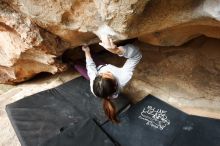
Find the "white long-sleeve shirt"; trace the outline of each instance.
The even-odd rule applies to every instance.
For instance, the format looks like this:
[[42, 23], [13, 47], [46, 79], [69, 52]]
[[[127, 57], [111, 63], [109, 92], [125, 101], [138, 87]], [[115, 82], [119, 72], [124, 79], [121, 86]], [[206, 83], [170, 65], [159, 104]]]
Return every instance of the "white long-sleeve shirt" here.
[[122, 67], [117, 67], [113, 65], [109, 64], [108, 64], [104, 66], [98, 71], [96, 66], [92, 58], [88, 59], [86, 59], [86, 63], [87, 73], [90, 79], [90, 87], [93, 94], [94, 94], [93, 89], [93, 82], [95, 78], [98, 74], [103, 73], [108, 71], [111, 72], [117, 81], [118, 85], [118, 89], [117, 92], [112, 95], [112, 98], [116, 98], [118, 96], [120, 89], [122, 89], [128, 82], [131, 78], [133, 74], [134, 69], [142, 57], [142, 56], [138, 48], [135, 46], [131, 44], [128, 44], [124, 46], [120, 46], [124, 49], [124, 54], [119, 56], [125, 56], [123, 57], [128, 58], [125, 63]]

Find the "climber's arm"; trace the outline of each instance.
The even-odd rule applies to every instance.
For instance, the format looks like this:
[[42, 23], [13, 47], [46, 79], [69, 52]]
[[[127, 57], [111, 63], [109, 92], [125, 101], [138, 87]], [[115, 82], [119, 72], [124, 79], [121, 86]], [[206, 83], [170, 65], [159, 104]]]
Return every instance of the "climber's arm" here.
[[137, 47], [131, 44], [126, 44], [128, 45], [118, 47], [124, 50], [124, 54], [118, 56], [122, 56], [128, 59], [126, 61], [125, 63], [121, 69], [121, 74], [123, 74], [123, 76], [119, 79], [121, 83], [122, 86], [125, 86], [132, 77], [133, 76], [133, 72], [135, 68], [141, 59], [142, 58], [142, 54], [141, 53]]
[[124, 49], [122, 48], [117, 47], [113, 42], [112, 39], [107, 36], [104, 36], [104, 35], [100, 38], [102, 42], [99, 43], [100, 45], [104, 47], [104, 48], [110, 52], [115, 54], [120, 55], [124, 54]]
[[90, 48], [88, 46], [84, 46], [83, 45], [82, 50], [85, 52], [86, 62], [87, 73], [90, 79], [91, 80], [92, 80], [96, 77], [97, 73], [96, 66], [93, 60], [90, 52]]

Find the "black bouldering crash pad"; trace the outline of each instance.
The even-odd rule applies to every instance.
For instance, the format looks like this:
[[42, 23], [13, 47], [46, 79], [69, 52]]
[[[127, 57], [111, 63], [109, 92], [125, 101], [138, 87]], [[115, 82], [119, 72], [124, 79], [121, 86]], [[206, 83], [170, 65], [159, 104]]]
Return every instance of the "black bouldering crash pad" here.
[[[94, 97], [90, 90], [89, 81], [81, 77], [70, 81], [59, 86], [55, 88], [44, 91], [24, 98], [20, 100], [6, 106], [6, 110], [9, 118], [22, 146], [37, 146], [43, 143], [47, 140], [59, 134], [61, 128], [66, 127], [73, 126], [78, 123], [84, 121], [89, 118], [93, 119], [100, 124], [104, 123], [107, 119], [103, 111], [101, 98]], [[120, 98], [114, 99], [116, 107], [119, 111], [129, 104], [128, 99], [123, 96], [123, 94], [119, 94]]]
[[[103, 146], [121, 145], [122, 146], [220, 146], [220, 120], [196, 116], [189, 115], [175, 108], [151, 95], [147, 96], [143, 100], [132, 106], [127, 110], [121, 110], [129, 104], [127, 99], [123, 95], [114, 101], [118, 110], [119, 111], [123, 111], [119, 114], [120, 124], [115, 124], [107, 120], [103, 112], [101, 100], [98, 98], [94, 97], [90, 91], [89, 82], [81, 77], [80, 77], [55, 88], [48, 90], [29, 96], [14, 103], [7, 105], [6, 110], [10, 120], [22, 145], [27, 146], [70, 146], [68, 145], [84, 146], [88, 145]], [[59, 131], [65, 129], [61, 132]]]
[[116, 124], [109, 122], [102, 125], [102, 128], [116, 141], [123, 146], [220, 146], [220, 120], [188, 115], [185, 113], [150, 95], [144, 99], [136, 104], [132, 106], [128, 110], [124, 112], [119, 115], [120, 123]]
[[117, 146], [114, 143], [106, 134], [94, 120], [89, 119], [84, 121], [83, 121], [71, 126], [67, 127], [64, 131], [48, 140], [40, 146]]
[[184, 124], [181, 128], [180, 134], [174, 140], [172, 145], [170, 146], [220, 146], [220, 120], [208, 118], [201, 117], [195, 116], [189, 116], [184, 123]]

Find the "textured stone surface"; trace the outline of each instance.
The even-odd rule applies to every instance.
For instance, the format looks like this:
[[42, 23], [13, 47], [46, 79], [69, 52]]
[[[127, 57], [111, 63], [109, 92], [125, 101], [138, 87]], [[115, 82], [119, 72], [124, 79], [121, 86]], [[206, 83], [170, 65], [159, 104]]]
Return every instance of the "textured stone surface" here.
[[0, 56], [1, 60], [0, 65], [0, 83], [9, 83], [20, 82], [26, 80], [40, 72], [49, 72], [53, 74], [64, 69], [64, 66], [55, 60], [56, 56], [61, 55], [66, 48], [68, 47], [68, 43], [63, 42], [60, 38], [40, 28], [32, 23], [29, 19], [22, 16], [16, 12], [3, 2], [0, 1]]
[[[138, 25], [137, 30], [139, 32], [138, 36], [140, 40], [156, 45], [167, 46], [174, 46], [172, 45], [178, 46], [194, 38], [199, 36], [204, 35], [215, 38], [220, 38], [219, 32], [220, 20], [220, 0], [196, 0], [198, 1], [190, 0], [179, 1], [173, 0], [152, 0], [147, 4], [143, 13], [137, 20], [135, 25]], [[140, 22], [140, 25], [136, 24]]]
[[22, 0], [12, 0], [7, 2], [16, 9], [29, 17], [42, 27], [56, 34], [76, 46], [85, 43], [97, 42], [97, 37], [92, 32], [96, 33], [97, 35], [104, 34], [112, 35], [115, 40], [137, 37], [141, 40], [155, 45], [168, 46], [176, 45], [177, 46], [182, 44], [193, 38], [203, 35], [216, 38], [220, 38], [220, 12], [220, 0], [186, 0], [182, 1], [170, 0], [140, 0], [142, 1], [134, 0], [105, 0], [101, 1], [97, 0], [83, 0], [85, 1], [77, 0], [55, 0], [57, 1], [49, 0], [37, 0], [39, 1], [31, 0], [26, 1]]
[[[64, 0], [66, 1], [60, 0], [55, 1], [51, 0], [46, 1], [42, 0], [37, 1], [33, 0], [24, 1], [22, 0], [13, 0], [8, 3], [19, 11], [25, 14], [34, 20], [37, 24], [46, 29], [56, 34], [62, 38], [70, 42], [74, 45], [78, 45], [84, 43], [93, 42], [97, 42], [97, 37], [91, 32], [101, 31], [101, 33], [105, 33], [114, 35], [121, 39], [126, 39], [128, 33], [125, 33], [130, 29], [129, 25], [131, 25], [134, 19], [143, 11], [148, 0], [139, 1], [137, 0], [128, 0], [130, 1], [118, 0], [113, 1], [107, 0], [102, 1], [96, 0], [83, 0], [85, 1], [77, 0]], [[112, 33], [110, 29], [110, 28], [112, 28]], [[108, 26], [107, 28], [104, 26]]]

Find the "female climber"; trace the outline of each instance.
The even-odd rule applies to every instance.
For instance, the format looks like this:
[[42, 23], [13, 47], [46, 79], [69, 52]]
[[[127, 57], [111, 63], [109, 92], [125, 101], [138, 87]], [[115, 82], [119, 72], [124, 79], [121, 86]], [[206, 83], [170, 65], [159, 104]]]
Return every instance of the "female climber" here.
[[91, 55], [90, 52], [90, 48], [87, 46], [82, 46], [82, 50], [84, 51], [86, 59], [86, 67], [88, 76], [90, 80], [90, 84], [91, 92], [96, 96], [103, 99], [103, 106], [105, 113], [110, 120], [115, 123], [119, 122], [117, 118], [116, 117], [116, 111], [112, 102], [111, 103], [111, 99], [117, 98], [121, 89], [126, 85], [131, 78], [133, 74], [134, 69], [142, 57], [141, 53], [137, 47], [131, 44], [128, 44], [124, 46], [121, 46], [117, 47], [110, 38], [106, 36], [102, 37], [101, 40], [102, 42], [98, 43], [107, 50], [113, 53], [123, 57], [127, 58], [126, 62], [125, 63], [122, 67], [117, 67], [113, 65], [110, 64], [100, 65], [97, 67], [93, 60]]

